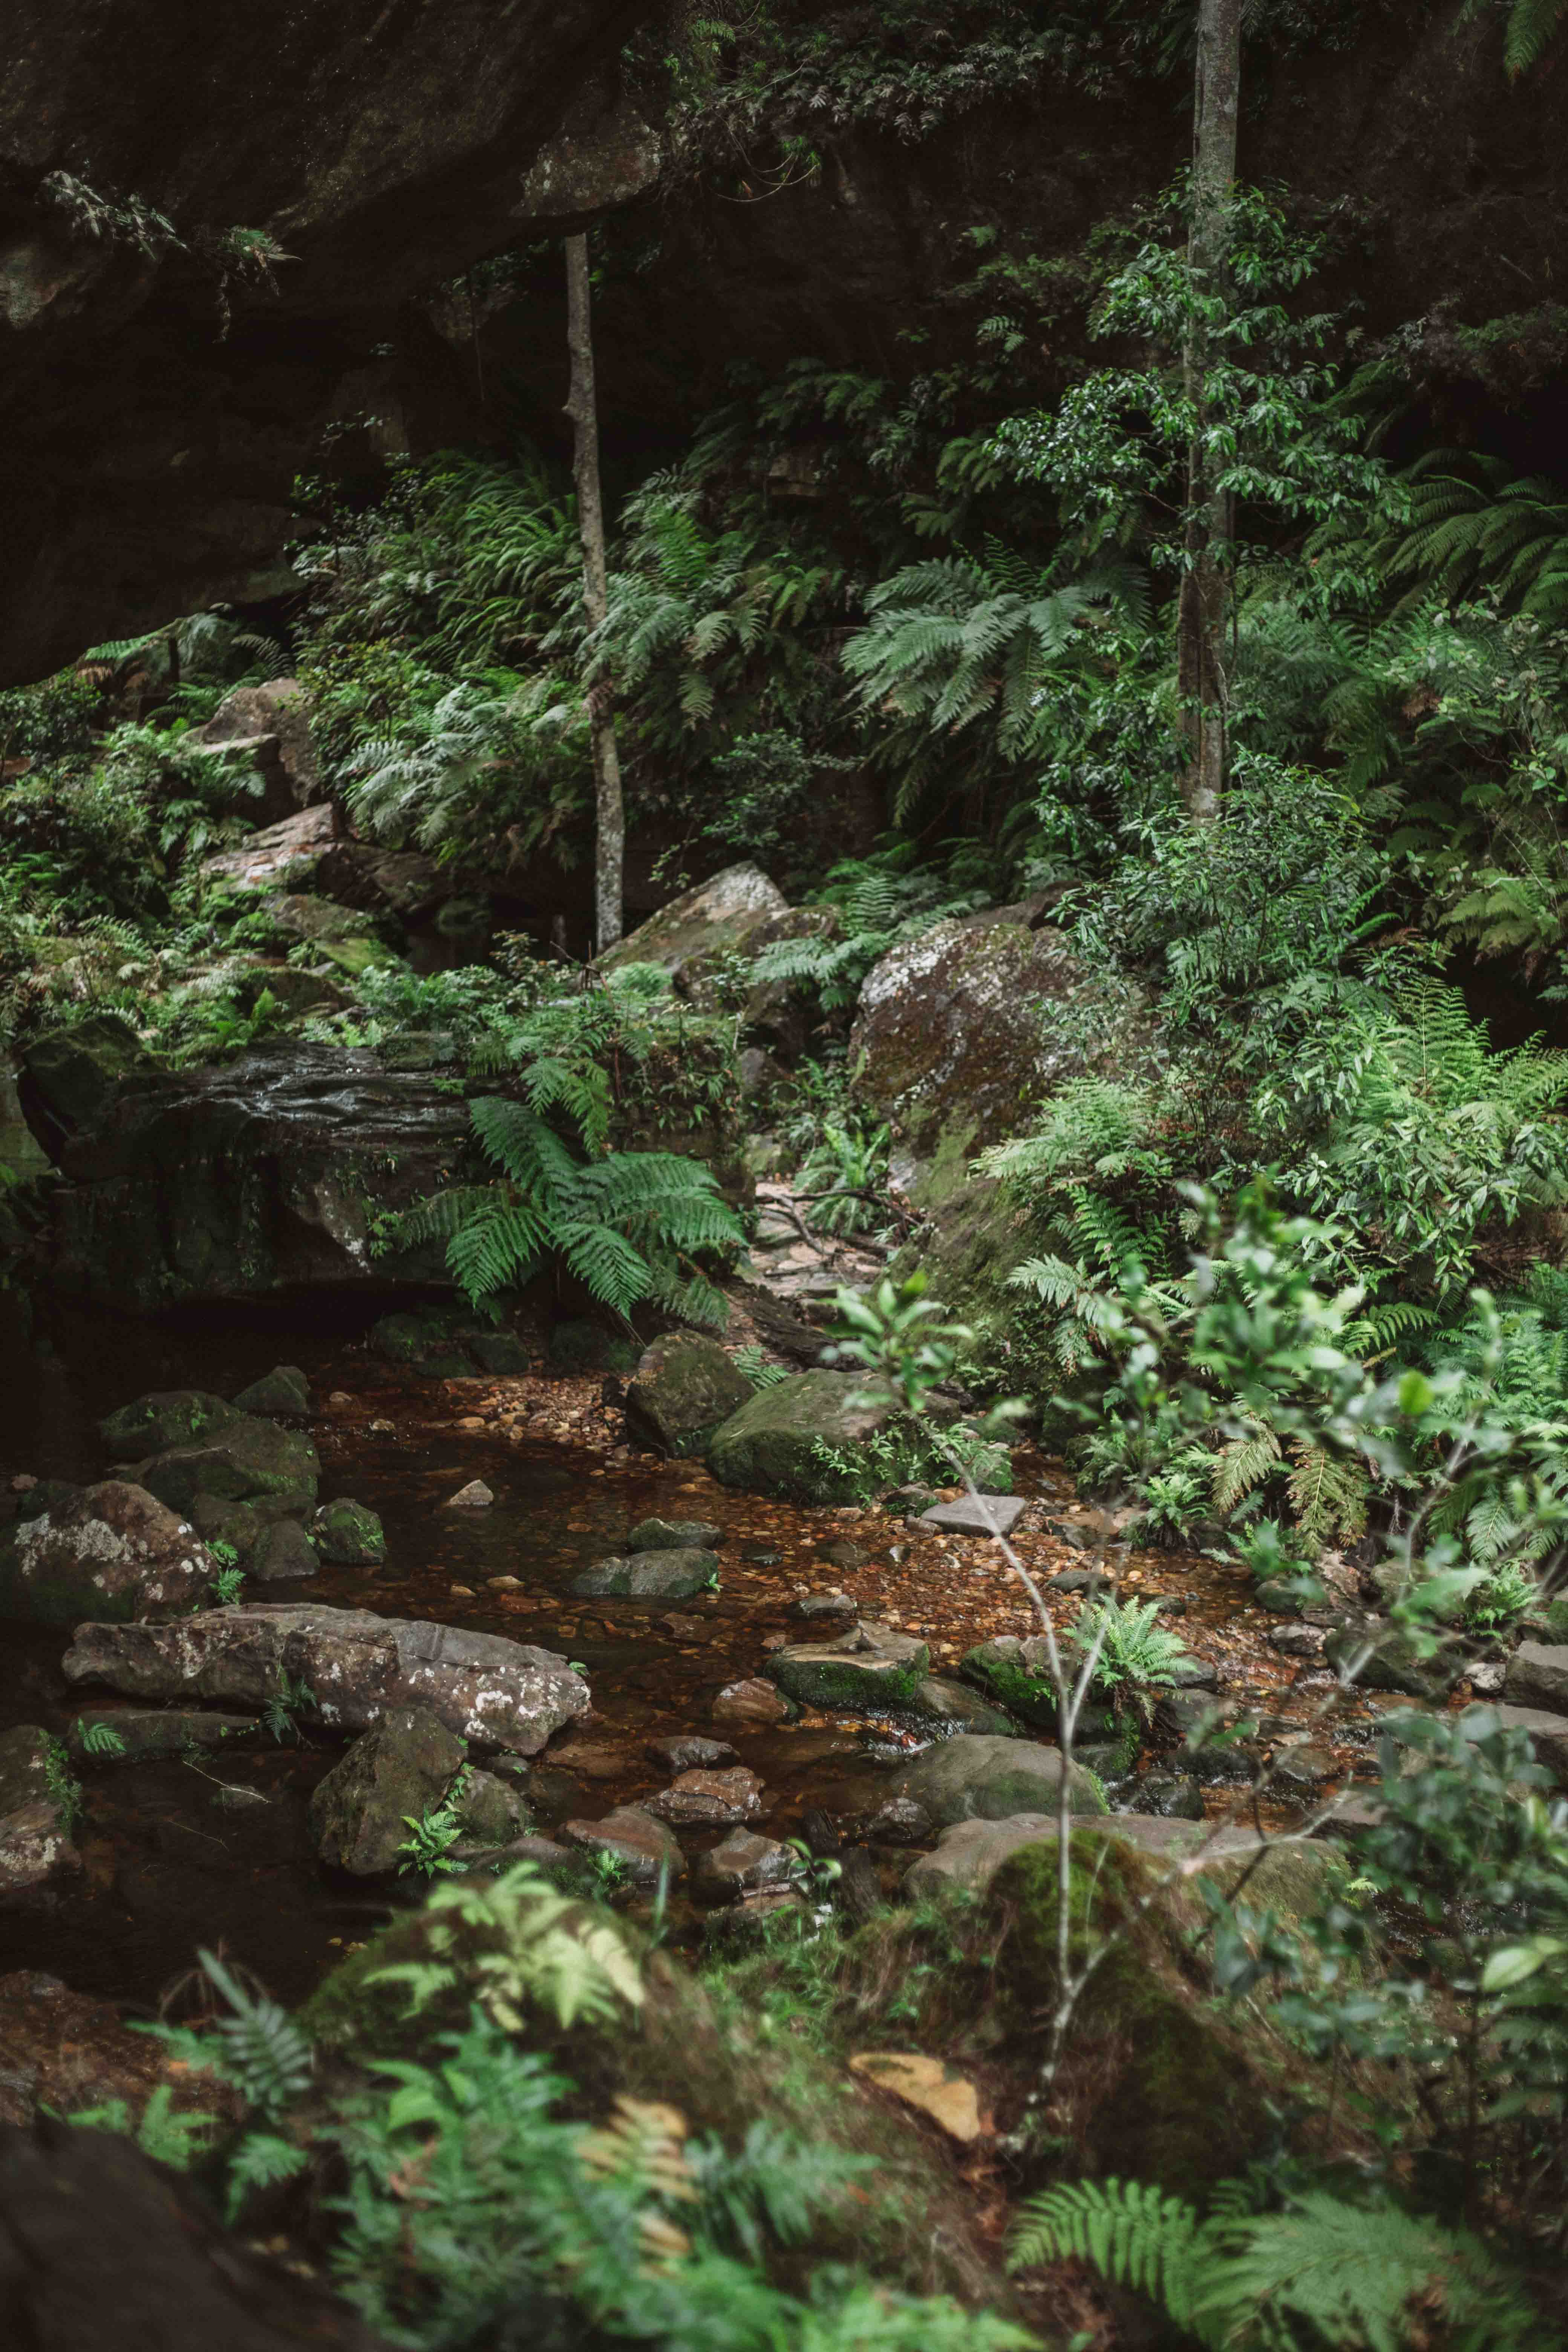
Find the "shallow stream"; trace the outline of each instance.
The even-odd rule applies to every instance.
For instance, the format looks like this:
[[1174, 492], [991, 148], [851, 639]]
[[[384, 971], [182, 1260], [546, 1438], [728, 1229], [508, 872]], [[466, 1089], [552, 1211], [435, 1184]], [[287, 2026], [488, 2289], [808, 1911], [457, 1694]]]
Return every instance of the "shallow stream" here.
[[[541, 1829], [654, 1793], [670, 1776], [645, 1749], [658, 1737], [710, 1729], [710, 1701], [723, 1685], [760, 1673], [768, 1647], [803, 1635], [790, 1605], [800, 1592], [841, 1587], [870, 1616], [927, 1638], [937, 1674], [990, 1634], [1036, 1631], [1026, 1601], [991, 1544], [911, 1528], [879, 1511], [798, 1508], [719, 1487], [700, 1467], [630, 1453], [600, 1378], [426, 1381], [394, 1373], [365, 1348], [365, 1329], [386, 1302], [313, 1297], [299, 1303], [133, 1323], [63, 1308], [29, 1338], [19, 1323], [0, 1335], [0, 1489], [16, 1474], [85, 1481], [106, 1474], [96, 1421], [142, 1391], [184, 1385], [230, 1393], [279, 1361], [299, 1364], [315, 1391], [323, 1499], [349, 1494], [379, 1513], [389, 1544], [384, 1570], [326, 1568], [315, 1580], [249, 1590], [245, 1598], [317, 1600], [503, 1634], [558, 1651], [586, 1667], [595, 1710], [532, 1762], [526, 1792]], [[281, 2000], [293, 2003], [418, 1880], [392, 1892], [325, 1871], [312, 1857], [304, 1820], [309, 1793], [342, 1748], [308, 1726], [299, 1747], [258, 1738], [214, 1759], [88, 1769], [79, 1886], [45, 1909], [0, 1912], [0, 1971], [46, 1969], [77, 1990], [150, 2008], [205, 1946], [244, 1959]], [[1328, 1679], [1270, 1651], [1246, 1579], [1194, 1557], [1136, 1552], [1123, 1563], [1124, 1591], [1184, 1596], [1183, 1636], [1195, 1654], [1219, 1664], [1226, 1693], [1287, 1729], [1322, 1699]], [[843, 1819], [868, 1810], [909, 1731], [810, 1715], [796, 1726], [725, 1735], [766, 1784], [761, 1830], [791, 1835], [809, 1808]], [[721, 1593], [679, 1603], [574, 1600], [565, 1589], [580, 1568], [619, 1549], [637, 1520], [654, 1515], [711, 1519], [722, 1528]], [[60, 1734], [100, 1691], [68, 1687], [59, 1671], [64, 1629], [0, 1622], [0, 1727], [33, 1721]], [[1036, 1497], [1017, 1540], [1032, 1569], [1047, 1577], [1078, 1558], [1039, 1521], [1071, 1491], [1058, 1465], [1023, 1455], [1019, 1488]], [[1335, 1751], [1351, 1769], [1381, 1704], [1352, 1699], [1335, 1716]], [[451, 1495], [477, 1476], [494, 1490], [489, 1510], [450, 1510]], [[865, 1556], [858, 1566], [819, 1559], [820, 1546], [849, 1541]], [[1236, 1790], [1209, 1790], [1211, 1814], [1235, 1801]], [[722, 1835], [717, 1830], [683, 1838], [689, 1852]]]

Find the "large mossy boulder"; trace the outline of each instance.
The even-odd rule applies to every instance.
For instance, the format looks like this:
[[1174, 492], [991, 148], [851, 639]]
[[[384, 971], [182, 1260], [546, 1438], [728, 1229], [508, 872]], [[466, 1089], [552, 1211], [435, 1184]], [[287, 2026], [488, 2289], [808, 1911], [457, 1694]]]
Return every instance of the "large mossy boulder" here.
[[862, 1622], [837, 1638], [788, 1645], [774, 1652], [766, 1662], [764, 1673], [784, 1695], [803, 1706], [830, 1710], [900, 1713], [911, 1710], [929, 1674], [930, 1654], [924, 1642], [886, 1627]]
[[[935, 1829], [968, 1820], [1002, 1821], [1013, 1815], [1055, 1811], [1065, 1764], [1060, 1749], [1013, 1738], [959, 1733], [929, 1751], [894, 1779], [888, 1793], [918, 1805]], [[1075, 1813], [1101, 1814], [1108, 1809], [1096, 1777], [1076, 1763], [1068, 1769], [1071, 1809]]]
[[399, 1850], [410, 1837], [408, 1822], [438, 1806], [466, 1761], [466, 1746], [430, 1709], [421, 1706], [395, 1707], [353, 1742], [312, 1793], [307, 1818], [317, 1853], [331, 1865], [362, 1876], [378, 1874], [396, 1868]]
[[[1056, 1688], [1049, 1671], [1049, 1649], [1044, 1636], [1004, 1636], [994, 1637], [966, 1653], [960, 1661], [958, 1674], [1010, 1715], [1037, 1729], [1055, 1736], [1058, 1711]], [[1101, 1685], [1091, 1689], [1079, 1717], [1078, 1733], [1081, 1741], [1103, 1741], [1119, 1738], [1121, 1727], [1110, 1697]], [[1058, 1634], [1058, 1656], [1069, 1676], [1076, 1675], [1078, 1657], [1070, 1639]]]
[[694, 1333], [677, 1330], [654, 1341], [642, 1356], [626, 1391], [626, 1412], [631, 1431], [657, 1449], [675, 1457], [700, 1454], [719, 1429], [752, 1396], [752, 1383], [714, 1339]]
[[107, 1453], [116, 1461], [142, 1461], [167, 1449], [199, 1443], [241, 1420], [242, 1409], [212, 1392], [183, 1389], [148, 1393], [106, 1416], [99, 1424], [99, 1434]]
[[204, 1439], [162, 1452], [141, 1466], [142, 1482], [172, 1508], [190, 1515], [202, 1496], [218, 1503], [251, 1503], [270, 1517], [307, 1511], [315, 1502], [320, 1471], [319, 1456], [313, 1443], [306, 1434], [258, 1418], [238, 1417]]
[[568, 1590], [579, 1598], [616, 1597], [676, 1600], [689, 1598], [717, 1588], [721, 1565], [716, 1556], [705, 1549], [687, 1547], [606, 1559], [595, 1563], [573, 1579]]
[[819, 1368], [794, 1375], [750, 1395], [712, 1434], [707, 1448], [708, 1466], [721, 1483], [806, 1504], [835, 1504], [856, 1500], [864, 1488], [857, 1460], [866, 1441], [885, 1427], [890, 1416], [887, 1408], [853, 1402], [864, 1391], [864, 1377]]
[[307, 1376], [297, 1366], [279, 1365], [248, 1385], [233, 1399], [235, 1410], [246, 1415], [303, 1419], [310, 1416], [311, 1398]]
[[993, 915], [945, 920], [890, 950], [870, 971], [862, 987], [850, 1041], [850, 1066], [856, 1097], [895, 1129], [895, 1168], [918, 1205], [930, 1207], [963, 1191], [971, 1160], [980, 1150], [1017, 1131], [1042, 1096], [1088, 1066], [1077, 1045], [1047, 1044], [1041, 1006], [1066, 999], [1084, 985], [1086, 975], [1060, 931], [1029, 928], [1033, 909], [1003, 909]]
[[214, 1609], [172, 1625], [80, 1623], [62, 1664], [68, 1684], [100, 1683], [135, 1698], [221, 1699], [262, 1710], [287, 1684], [308, 1687], [317, 1719], [327, 1728], [363, 1731], [396, 1706], [426, 1706], [462, 1739], [529, 1756], [590, 1706], [589, 1686], [558, 1654], [496, 1636], [418, 1620], [384, 1619], [371, 1612], [312, 1603], [259, 1603]]
[[169, 1619], [200, 1608], [220, 1565], [186, 1519], [139, 1485], [113, 1479], [74, 1492], [56, 1508], [0, 1532], [0, 1615], [73, 1626], [88, 1619], [113, 1622]]

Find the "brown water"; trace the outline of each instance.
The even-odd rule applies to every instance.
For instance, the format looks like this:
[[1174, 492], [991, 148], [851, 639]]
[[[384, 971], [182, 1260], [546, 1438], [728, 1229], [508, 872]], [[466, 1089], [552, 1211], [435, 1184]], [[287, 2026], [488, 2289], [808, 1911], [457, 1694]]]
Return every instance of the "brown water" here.
[[[35, 1345], [0, 1328], [0, 1473], [86, 1479], [104, 1473], [94, 1423], [103, 1412], [147, 1389], [192, 1385], [230, 1393], [279, 1360], [300, 1364], [317, 1393], [323, 1497], [354, 1495], [383, 1517], [390, 1553], [384, 1570], [328, 1569], [315, 1580], [266, 1589], [266, 1598], [313, 1599], [500, 1633], [561, 1652], [587, 1667], [595, 1714], [534, 1761], [528, 1798], [542, 1828], [653, 1793], [669, 1776], [644, 1752], [653, 1738], [710, 1727], [710, 1701], [722, 1685], [760, 1672], [769, 1643], [803, 1633], [789, 1607], [799, 1591], [840, 1586], [870, 1615], [926, 1637], [938, 1673], [987, 1635], [1036, 1630], [1027, 1602], [990, 1545], [910, 1528], [879, 1512], [796, 1508], [720, 1488], [700, 1467], [627, 1455], [618, 1413], [602, 1406], [599, 1380], [395, 1380], [363, 1343], [379, 1302], [311, 1299], [253, 1311], [192, 1315], [153, 1326], [60, 1310]], [[247, 1960], [282, 2000], [296, 2000], [397, 1901], [419, 1899], [420, 1881], [389, 1892], [322, 1870], [304, 1830], [309, 1792], [342, 1750], [309, 1728], [299, 1748], [261, 1740], [221, 1760], [88, 1769], [80, 1884], [45, 1910], [0, 1913], [0, 1969], [47, 1969], [78, 1990], [149, 2007], [205, 1944]], [[1137, 1553], [1125, 1563], [1126, 1591], [1182, 1592], [1187, 1645], [1221, 1663], [1227, 1695], [1288, 1723], [1309, 1715], [1328, 1680], [1270, 1652], [1246, 1581], [1205, 1560]], [[809, 1807], [846, 1819], [872, 1805], [907, 1730], [810, 1716], [797, 1726], [728, 1737], [766, 1784], [763, 1831], [791, 1835]], [[578, 1601], [565, 1589], [581, 1567], [621, 1548], [632, 1524], [651, 1514], [711, 1519], [723, 1528], [721, 1593], [686, 1602]], [[0, 1623], [0, 1726], [26, 1720], [62, 1732], [92, 1693], [69, 1690], [59, 1672], [61, 1630]], [[1374, 1719], [1364, 1702], [1350, 1701], [1335, 1720], [1347, 1769]], [[1019, 1549], [1042, 1576], [1076, 1561], [1054, 1537], [1023, 1534]], [[1066, 1501], [1070, 1490], [1056, 1465], [1024, 1457], [1022, 1488]], [[450, 1511], [450, 1495], [476, 1476], [495, 1491], [490, 1510]], [[855, 1570], [821, 1562], [817, 1547], [847, 1537], [869, 1556]], [[722, 1832], [685, 1839], [689, 1852]]]

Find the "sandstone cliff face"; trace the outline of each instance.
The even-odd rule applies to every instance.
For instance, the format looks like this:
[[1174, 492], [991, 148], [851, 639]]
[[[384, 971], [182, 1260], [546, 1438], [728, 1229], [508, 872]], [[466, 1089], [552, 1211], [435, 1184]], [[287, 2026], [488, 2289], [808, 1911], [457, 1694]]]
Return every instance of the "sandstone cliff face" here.
[[[614, 135], [595, 146], [591, 106], [552, 170], [540, 154], [659, 0], [295, 0], [264, 9], [236, 0], [11, 0], [0, 18], [0, 477], [10, 559], [0, 601], [0, 677], [33, 675], [97, 637], [214, 600], [262, 598], [286, 585], [278, 558], [291, 528], [290, 485], [331, 421], [374, 414], [382, 446], [448, 433], [461, 421], [462, 390], [442, 357], [415, 389], [409, 365], [385, 364], [401, 303], [578, 207], [613, 201], [650, 167], [646, 131], [606, 98]], [[226, 233], [258, 229], [284, 254], [272, 283], [226, 266]], [[92, 218], [80, 192], [163, 216], [179, 240]]]

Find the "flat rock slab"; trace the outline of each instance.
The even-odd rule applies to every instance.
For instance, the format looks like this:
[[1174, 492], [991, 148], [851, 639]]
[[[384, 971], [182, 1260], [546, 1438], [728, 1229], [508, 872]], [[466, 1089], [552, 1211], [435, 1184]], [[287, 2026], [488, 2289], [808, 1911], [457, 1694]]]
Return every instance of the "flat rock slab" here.
[[652, 1884], [666, 1868], [672, 1882], [685, 1868], [682, 1852], [670, 1829], [645, 1809], [630, 1805], [617, 1808], [600, 1821], [574, 1820], [563, 1822], [558, 1834], [566, 1844], [612, 1855], [622, 1863], [638, 1884]]
[[939, 2059], [917, 2053], [878, 2052], [852, 2053], [847, 2063], [852, 2073], [932, 2119], [951, 2138], [963, 2146], [980, 2139], [984, 2130], [975, 2085], [965, 2076]]
[[742, 1766], [726, 1769], [695, 1769], [682, 1772], [668, 1790], [647, 1801], [645, 1809], [660, 1820], [678, 1826], [691, 1827], [738, 1824], [756, 1815], [762, 1809], [763, 1783], [759, 1777]]
[[966, 1496], [952, 1502], [940, 1503], [921, 1513], [917, 1524], [928, 1525], [943, 1532], [986, 1537], [1009, 1534], [1026, 1507], [1026, 1498], [1020, 1496], [983, 1496], [978, 1501]]
[[649, 1742], [644, 1751], [651, 1759], [676, 1774], [698, 1769], [711, 1769], [739, 1761], [737, 1751], [727, 1742], [708, 1738], [700, 1735], [679, 1735]]
[[393, 1706], [426, 1706], [455, 1735], [528, 1756], [591, 1704], [588, 1685], [557, 1653], [424, 1621], [388, 1620], [368, 1612], [312, 1604], [262, 1603], [217, 1609], [168, 1626], [81, 1624], [63, 1663], [68, 1681], [100, 1681], [134, 1697], [206, 1697], [263, 1708], [286, 1679], [310, 1686], [324, 1724], [347, 1730], [365, 1730]]
[[692, 1892], [698, 1900], [712, 1903], [731, 1903], [758, 1889], [784, 1886], [798, 1865], [799, 1858], [788, 1845], [743, 1828], [734, 1828], [712, 1849], [698, 1856], [692, 1866]]
[[721, 1564], [715, 1555], [705, 1550], [682, 1548], [653, 1550], [596, 1561], [573, 1580], [568, 1590], [579, 1598], [616, 1597], [678, 1600], [690, 1598], [717, 1586]]
[[876, 1623], [861, 1622], [836, 1639], [784, 1646], [768, 1659], [765, 1674], [782, 1691], [803, 1705], [829, 1709], [908, 1709], [929, 1668], [929, 1649], [923, 1642]]

